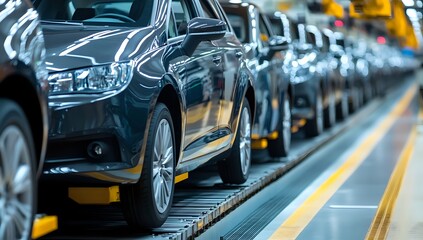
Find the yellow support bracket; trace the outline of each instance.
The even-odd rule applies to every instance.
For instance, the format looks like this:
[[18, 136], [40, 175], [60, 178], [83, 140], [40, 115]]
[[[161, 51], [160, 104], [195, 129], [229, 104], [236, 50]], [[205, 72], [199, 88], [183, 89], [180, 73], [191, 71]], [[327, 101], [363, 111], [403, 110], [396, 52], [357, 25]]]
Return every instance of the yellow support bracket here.
[[271, 133], [267, 136], [267, 139], [271, 140], [275, 140], [278, 139], [279, 135], [279, 132], [277, 131], [275, 131]]
[[417, 39], [413, 28], [409, 21], [409, 20], [405, 13], [405, 9], [403, 3], [399, 0], [394, 0], [393, 5], [394, 17], [391, 19], [385, 20], [385, 25], [388, 33], [396, 37], [399, 41], [402, 47], [407, 47], [415, 49], [419, 48], [419, 44]]
[[407, 28], [407, 19], [402, 2], [395, 1], [393, 5], [394, 17], [385, 21], [386, 28], [390, 34], [395, 36], [399, 38], [405, 38], [407, 35], [406, 26]]
[[33, 223], [32, 235], [32, 239], [36, 239], [46, 235], [58, 229], [58, 220], [57, 216], [42, 216], [36, 218]]
[[392, 7], [391, 0], [351, 0], [350, 7], [350, 17], [354, 18], [367, 19], [379, 19], [383, 18], [384, 19], [391, 18], [392, 16], [393, 11]]
[[334, 0], [322, 0], [321, 5], [322, 3], [323, 11], [326, 15], [333, 16], [337, 18], [343, 18], [344, 16], [344, 10], [342, 6]]
[[260, 139], [256, 140], [252, 140], [252, 146], [251, 144], [252, 149], [259, 150], [266, 149], [268, 145], [268, 143], [267, 139]]
[[185, 173], [179, 175], [175, 177], [175, 184], [187, 179], [188, 179], [188, 173], [189, 172]]
[[70, 187], [68, 190], [68, 196], [73, 200], [79, 204], [90, 204], [107, 205], [113, 202], [119, 202], [120, 200], [119, 190], [119, 186], [112, 186], [110, 187]]
[[[79, 204], [86, 205], [92, 204], [95, 205], [107, 205], [114, 202], [120, 202], [119, 186], [112, 186], [110, 187], [70, 187], [68, 190], [68, 196], [73, 200]], [[175, 177], [175, 184], [184, 180], [188, 179], [188, 173], [184, 173]]]

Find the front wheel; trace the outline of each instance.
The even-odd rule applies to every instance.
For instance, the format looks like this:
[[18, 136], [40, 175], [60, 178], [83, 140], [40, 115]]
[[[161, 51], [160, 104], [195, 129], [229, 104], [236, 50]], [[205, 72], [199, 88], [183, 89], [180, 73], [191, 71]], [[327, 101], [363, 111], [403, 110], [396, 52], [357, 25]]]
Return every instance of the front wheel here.
[[36, 163], [35, 150], [29, 124], [23, 111], [17, 104], [9, 100], [2, 99], [0, 102], [0, 195], [0, 239], [31, 239], [32, 225], [35, 213], [37, 192], [35, 164]]
[[129, 225], [142, 228], [149, 228], [160, 227], [167, 219], [173, 199], [174, 187], [176, 154], [174, 130], [170, 113], [165, 104], [158, 103], [154, 111], [147, 138], [146, 148], [142, 173], [139, 181], [135, 184], [122, 185], [120, 190], [123, 213]]
[[248, 179], [251, 162], [251, 127], [252, 119], [250, 107], [247, 99], [245, 99], [242, 107], [236, 136], [233, 147], [232, 147], [230, 156], [226, 159], [218, 162], [218, 168], [219, 174], [221, 178], [224, 183], [238, 184], [242, 184]]
[[285, 95], [283, 103], [283, 110], [281, 114], [278, 132], [278, 136], [276, 139], [268, 141], [268, 145], [269, 155], [272, 157], [283, 157], [287, 156], [290, 148], [291, 140], [291, 124], [292, 126], [291, 111], [290, 98], [288, 94], [283, 94]]

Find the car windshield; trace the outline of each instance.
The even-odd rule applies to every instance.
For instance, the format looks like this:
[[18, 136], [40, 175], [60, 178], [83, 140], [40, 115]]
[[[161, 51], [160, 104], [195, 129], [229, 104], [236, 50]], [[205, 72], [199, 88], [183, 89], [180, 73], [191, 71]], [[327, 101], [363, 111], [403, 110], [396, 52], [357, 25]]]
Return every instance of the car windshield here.
[[44, 23], [63, 23], [67, 24], [71, 23], [75, 24], [94, 25], [106, 25], [129, 26], [135, 26], [144, 27], [150, 25], [154, 1], [150, 0], [35, 0], [34, 5]]

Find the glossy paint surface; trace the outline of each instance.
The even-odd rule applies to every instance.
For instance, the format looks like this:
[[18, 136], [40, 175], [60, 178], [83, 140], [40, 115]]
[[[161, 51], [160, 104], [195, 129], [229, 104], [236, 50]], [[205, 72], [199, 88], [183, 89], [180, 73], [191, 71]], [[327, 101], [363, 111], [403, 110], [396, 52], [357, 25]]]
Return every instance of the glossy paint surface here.
[[[130, 63], [132, 67], [131, 77], [128, 83], [117, 90], [83, 94], [76, 92], [50, 95], [50, 107], [52, 111], [52, 125], [49, 131], [51, 148], [47, 156], [47, 165], [44, 169], [44, 178], [56, 178], [66, 174], [65, 181], [124, 182], [136, 182], [140, 176], [144, 157], [146, 132], [149, 128], [152, 110], [157, 102], [165, 102], [171, 113], [176, 134], [177, 159], [176, 174], [186, 172], [200, 166], [230, 149], [239, 123], [240, 107], [248, 89], [253, 87], [251, 74], [247, 68], [244, 60], [236, 54], [243, 51], [240, 43], [229, 28], [223, 39], [201, 42], [190, 57], [181, 53], [185, 34], [174, 37], [169, 36], [171, 30], [167, 24], [170, 13], [169, 1], [153, 1], [150, 24], [139, 26], [135, 23], [118, 23], [111, 25], [98, 22], [60, 21], [44, 22], [47, 53], [50, 74], [70, 71], [115, 63]], [[96, 144], [101, 145], [105, 154], [96, 156], [89, 149]], [[193, 10], [190, 17], [205, 17], [202, 11], [198, 12]], [[201, 9], [196, 2], [188, 1], [194, 9]], [[199, 33], [209, 31], [209, 28], [191, 30]]]
[[255, 79], [256, 107], [257, 112], [252, 130], [255, 138], [264, 138], [281, 127], [278, 123], [281, 122], [283, 108], [282, 103], [284, 95], [288, 93], [288, 88], [290, 83], [288, 77], [284, 75], [283, 64], [285, 52], [279, 52], [268, 58], [268, 52], [270, 51], [269, 38], [274, 36], [267, 18], [255, 4], [234, 4], [222, 2], [222, 5], [231, 22], [231, 24], [240, 39], [242, 39], [246, 53], [247, 65], [251, 71]]
[[44, 161], [47, 143], [47, 132], [49, 121], [47, 103], [47, 73], [44, 63], [45, 52], [44, 41], [37, 12], [32, 7], [30, 1], [0, 1], [0, 37], [2, 45], [0, 47], [0, 110], [1, 114], [0, 131], [0, 239], [30, 239], [32, 226], [37, 208], [36, 203], [37, 195], [36, 186], [39, 174]]

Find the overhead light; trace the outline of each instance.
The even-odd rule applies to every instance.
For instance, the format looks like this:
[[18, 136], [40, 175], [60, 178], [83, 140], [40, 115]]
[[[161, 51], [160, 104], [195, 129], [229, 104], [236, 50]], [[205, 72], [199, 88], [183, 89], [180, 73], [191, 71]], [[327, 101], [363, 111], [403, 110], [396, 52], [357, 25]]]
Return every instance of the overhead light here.
[[404, 5], [404, 6], [409, 7], [415, 6], [414, 5], [414, 0], [402, 0], [402, 1]]
[[418, 19], [417, 12], [415, 9], [412, 9], [410, 8], [406, 10], [406, 13], [408, 17], [412, 20], [413, 19]]

